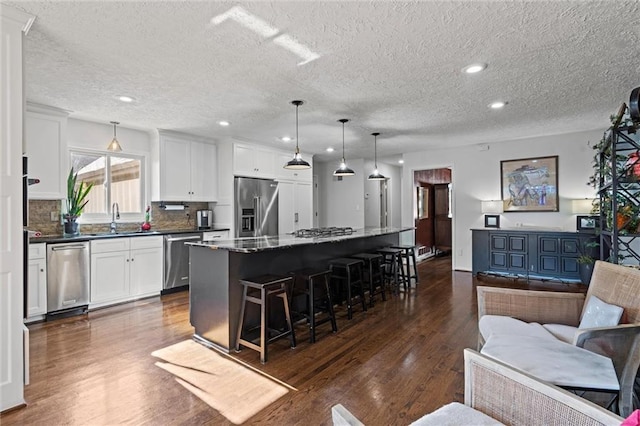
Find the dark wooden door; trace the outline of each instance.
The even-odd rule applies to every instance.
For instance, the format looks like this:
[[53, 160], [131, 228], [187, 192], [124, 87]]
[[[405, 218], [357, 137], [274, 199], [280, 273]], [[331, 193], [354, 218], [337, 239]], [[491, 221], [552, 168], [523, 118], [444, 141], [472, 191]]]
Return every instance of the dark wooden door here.
[[450, 251], [452, 244], [452, 235], [450, 211], [449, 188], [449, 184], [434, 184], [434, 233], [435, 245], [438, 250], [445, 251]]
[[416, 220], [416, 242], [418, 246], [426, 247], [430, 248], [435, 246], [434, 229], [434, 208], [433, 204], [434, 194], [433, 185], [427, 183], [421, 182], [420, 187], [425, 189], [424, 193], [426, 199], [422, 202], [426, 203], [426, 217], [418, 217]]

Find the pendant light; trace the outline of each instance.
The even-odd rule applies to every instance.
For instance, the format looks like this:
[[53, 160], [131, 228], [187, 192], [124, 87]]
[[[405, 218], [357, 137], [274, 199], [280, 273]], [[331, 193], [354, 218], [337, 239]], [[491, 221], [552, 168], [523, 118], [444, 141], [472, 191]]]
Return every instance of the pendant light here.
[[373, 173], [368, 176], [368, 180], [384, 180], [386, 179], [383, 175], [379, 173], [377, 166], [377, 136], [381, 134], [378, 132], [372, 133], [373, 137], [374, 135], [374, 162], [375, 168], [373, 172]]
[[109, 144], [107, 148], [108, 151], [116, 152], [120, 152], [123, 150], [122, 149], [116, 137], [116, 126], [121, 123], [114, 121], [109, 122], [114, 125], [114, 135], [112, 140]]
[[342, 123], [342, 157], [341, 162], [339, 168], [334, 171], [333, 176], [352, 176], [356, 173], [346, 165], [345, 157], [344, 138], [344, 127], [345, 123], [349, 121], [348, 119], [341, 119], [337, 121]]
[[294, 158], [285, 164], [284, 167], [285, 169], [294, 170], [300, 170], [312, 168], [310, 164], [302, 159], [299, 151], [298, 136], [298, 107], [304, 103], [302, 100], [295, 100], [290, 103], [296, 106], [296, 148]]

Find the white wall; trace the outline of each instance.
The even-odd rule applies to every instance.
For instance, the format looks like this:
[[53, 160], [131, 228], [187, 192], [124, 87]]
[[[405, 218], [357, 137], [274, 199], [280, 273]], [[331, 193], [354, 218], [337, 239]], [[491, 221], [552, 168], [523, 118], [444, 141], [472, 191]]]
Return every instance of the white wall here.
[[364, 169], [364, 160], [349, 160], [349, 167], [355, 171], [355, 176], [343, 177], [341, 181], [332, 175], [336, 167], [336, 162], [314, 162], [315, 173], [318, 177], [319, 215], [319, 226], [323, 227], [332, 226], [344, 227], [349, 226], [356, 229], [365, 227], [364, 212], [364, 181], [362, 177], [366, 171]]
[[514, 227], [518, 224], [525, 226], [556, 227], [568, 231], [575, 231], [575, 215], [571, 213], [571, 199], [595, 196], [595, 190], [586, 184], [592, 172], [592, 160], [594, 152], [588, 144], [594, 145], [601, 139], [602, 130], [526, 139], [490, 144], [490, 150], [479, 151], [477, 146], [417, 152], [404, 155], [402, 198], [402, 226], [414, 226], [413, 190], [413, 170], [434, 169], [452, 165], [453, 204], [453, 269], [471, 271], [472, 262], [471, 251], [471, 228], [483, 228], [483, 215], [481, 211], [481, 200], [501, 200], [500, 187], [500, 161], [525, 158], [557, 155], [559, 159], [558, 172], [559, 177], [558, 188], [560, 200], [559, 212], [517, 213], [502, 213], [501, 218], [501, 228]]

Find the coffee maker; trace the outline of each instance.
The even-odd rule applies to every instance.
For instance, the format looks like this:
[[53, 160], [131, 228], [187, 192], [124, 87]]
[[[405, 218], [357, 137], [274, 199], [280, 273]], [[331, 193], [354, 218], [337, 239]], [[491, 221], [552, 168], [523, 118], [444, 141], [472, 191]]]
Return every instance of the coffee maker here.
[[196, 219], [197, 223], [197, 230], [208, 230], [213, 228], [213, 214], [212, 210], [198, 210]]

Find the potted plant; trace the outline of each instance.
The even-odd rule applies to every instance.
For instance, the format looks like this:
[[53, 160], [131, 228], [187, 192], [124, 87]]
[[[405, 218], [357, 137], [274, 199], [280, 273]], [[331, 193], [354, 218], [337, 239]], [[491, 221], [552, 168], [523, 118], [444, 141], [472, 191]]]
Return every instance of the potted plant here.
[[79, 235], [77, 219], [82, 213], [84, 208], [88, 202], [86, 198], [93, 186], [93, 183], [86, 183], [83, 181], [78, 185], [76, 185], [78, 174], [72, 167], [70, 170], [67, 180], [66, 213], [63, 214], [64, 222], [64, 235]]
[[595, 261], [598, 256], [596, 248], [600, 245], [596, 240], [592, 240], [590, 241], [581, 243], [578, 247], [580, 254], [577, 260], [579, 267], [579, 273], [582, 284], [589, 285], [593, 270]]

